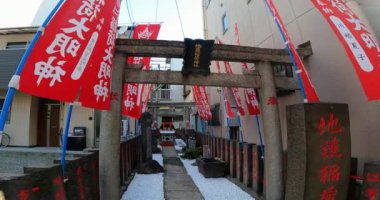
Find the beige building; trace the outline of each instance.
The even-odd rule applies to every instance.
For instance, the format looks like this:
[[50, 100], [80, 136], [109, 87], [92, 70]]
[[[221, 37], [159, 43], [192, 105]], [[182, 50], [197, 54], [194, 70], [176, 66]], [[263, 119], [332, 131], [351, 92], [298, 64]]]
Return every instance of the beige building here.
[[[380, 136], [379, 132], [380, 128], [378, 121], [380, 117], [380, 105], [379, 101], [368, 102], [351, 63], [341, 43], [321, 14], [310, 1], [300, 0], [273, 0], [276, 5], [289, 33], [292, 40], [296, 46], [310, 41], [313, 51], [313, 55], [305, 60], [310, 78], [322, 102], [348, 103], [349, 107], [351, 127], [352, 151], [352, 156], [359, 158], [359, 169], [362, 170], [364, 162], [376, 160], [380, 160]], [[279, 32], [270, 13], [266, 7], [263, 0], [242, 0], [238, 1], [232, 0], [204, 0], [204, 11], [205, 39], [212, 39], [219, 38], [226, 44], [236, 44], [234, 27], [237, 22], [240, 35], [241, 45], [268, 48], [285, 48]], [[345, 0], [346, 4], [363, 20], [379, 41], [380, 37], [380, 24], [378, 20], [380, 16], [380, 1], [356, 0]], [[303, 101], [300, 91], [290, 91], [278, 93], [282, 135], [283, 149], [287, 150], [286, 123], [286, 116], [285, 109], [287, 105], [299, 103]], [[209, 88], [210, 105], [221, 104], [220, 109], [222, 126], [208, 126], [209, 130], [215, 135], [220, 135], [227, 137], [227, 129], [225, 125], [223, 105], [217, 88]], [[242, 121], [242, 127], [245, 141], [258, 143], [257, 131], [253, 116], [243, 116]], [[276, 75], [283, 76], [289, 75], [288, 66], [276, 66], [274, 70]], [[234, 73], [241, 73], [241, 65], [237, 63], [232, 63]], [[216, 72], [215, 63], [211, 69]], [[253, 63], [248, 66], [253, 67]]]
[[[41, 146], [55, 147], [59, 146], [59, 133], [64, 127], [67, 109], [67, 104], [61, 102], [43, 99], [26, 94], [17, 91], [15, 95], [12, 103], [9, 117], [5, 127], [5, 132], [10, 135], [11, 139], [10, 145], [15, 146], [26, 146], [24, 147]], [[0, 29], [0, 108], [1, 110], [6, 94], [8, 82], [14, 73], [26, 49], [33, 37], [36, 31], [36, 27], [30, 27], [26, 28], [14, 28]], [[84, 108], [74, 106], [70, 130], [71, 133], [74, 127], [86, 127], [86, 141], [87, 147], [92, 147], [96, 145], [96, 125], [99, 117], [93, 109]]]

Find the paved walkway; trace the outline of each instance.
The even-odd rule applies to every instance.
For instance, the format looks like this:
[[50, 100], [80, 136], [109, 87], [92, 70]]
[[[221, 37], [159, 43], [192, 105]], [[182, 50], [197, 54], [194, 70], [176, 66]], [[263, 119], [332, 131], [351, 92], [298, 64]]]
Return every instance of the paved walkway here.
[[164, 177], [164, 194], [166, 200], [200, 200], [204, 199], [196, 186], [188, 174], [182, 163], [178, 157], [174, 148], [175, 147], [163, 147], [164, 166], [165, 170]]

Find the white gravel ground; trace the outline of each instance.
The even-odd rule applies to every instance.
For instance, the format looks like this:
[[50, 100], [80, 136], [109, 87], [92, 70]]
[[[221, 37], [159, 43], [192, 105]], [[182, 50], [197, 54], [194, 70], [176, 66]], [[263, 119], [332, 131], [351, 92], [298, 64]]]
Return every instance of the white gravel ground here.
[[[163, 176], [163, 173], [158, 173], [160, 174], [151, 174], [147, 175], [141, 174], [136, 174], [133, 179], [126, 192], [122, 195], [122, 200], [164, 200]], [[163, 167], [163, 159], [161, 154], [153, 154], [153, 159], [160, 163]]]
[[185, 167], [188, 173], [202, 194], [205, 200], [255, 200], [252, 197], [237, 186], [225, 178], [204, 178], [202, 174], [199, 173], [197, 166], [190, 165], [196, 161], [192, 160], [181, 159], [181, 160]]

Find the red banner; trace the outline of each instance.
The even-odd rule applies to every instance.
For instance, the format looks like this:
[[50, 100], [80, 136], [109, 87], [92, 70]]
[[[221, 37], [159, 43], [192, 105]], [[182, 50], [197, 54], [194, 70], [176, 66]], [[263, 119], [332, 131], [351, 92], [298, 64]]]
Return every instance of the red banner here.
[[30, 55], [20, 76], [20, 90], [27, 93], [41, 97], [63, 101], [71, 102], [75, 101], [80, 91], [79, 100], [83, 106], [101, 109], [109, 109], [111, 93], [110, 87], [111, 83], [113, 57], [115, 48], [115, 40], [117, 36], [117, 27], [120, 4], [120, 0], [100, 1], [102, 0], [84, 0], [80, 1], [66, 0], [44, 30], [42, 35], [35, 45]]
[[212, 119], [212, 116], [210, 108], [208, 101], [208, 98], [205, 87], [203, 86], [193, 86], [193, 93], [195, 101], [199, 116], [202, 120], [209, 121]]
[[[230, 118], [233, 118], [234, 116], [228, 96], [228, 91], [226, 87], [223, 90], [223, 97], [225, 104], [224, 103], [226, 115]], [[216, 61], [216, 62], [216, 66], [219, 74], [220, 72], [221, 74], [220, 65], [218, 61]]]
[[330, 25], [344, 46], [347, 53], [352, 63], [361, 82], [363, 88], [367, 96], [368, 100], [375, 100], [380, 99], [380, 50], [379, 46], [376, 42], [374, 36], [369, 32], [367, 28], [354, 12], [348, 8], [342, 0], [311, 0], [319, 10]]
[[[132, 117], [137, 119], [141, 117], [142, 110], [146, 111], [146, 107], [148, 102], [152, 87], [148, 85], [144, 84], [125, 84], [124, 87], [123, 103], [122, 110], [122, 114]], [[132, 38], [134, 39], [149, 40], [153, 40], [157, 39], [159, 32], [160, 28], [160, 24], [143, 24], [141, 25], [137, 25], [134, 30]], [[142, 70], [149, 70], [150, 63], [151, 57], [129, 57], [128, 60], [128, 64], [138, 64], [142, 62], [143, 66]], [[148, 93], [143, 102], [143, 95], [147, 86], [148, 88]], [[135, 90], [137, 92], [135, 95]]]
[[272, 0], [266, 0], [268, 6], [271, 11], [272, 11], [274, 19], [278, 24], [286, 40], [286, 44], [289, 48], [293, 55], [295, 62], [298, 67], [298, 69], [296, 72], [300, 77], [302, 81], [306, 97], [305, 101], [310, 102], [318, 102], [319, 98], [310, 80], [306, 70], [300, 57], [294, 45], [291, 41], [290, 37], [278, 12]]
[[228, 118], [232, 118], [234, 117], [234, 113], [231, 107], [228, 95], [228, 89], [226, 86], [223, 90], [223, 96], [225, 103], [226, 114]]
[[[247, 88], [245, 89], [244, 90], [246, 103], [249, 115], [259, 115], [260, 113], [259, 103], [258, 102], [256, 93], [254, 89], [252, 88]], [[240, 47], [240, 38], [239, 34], [238, 25], [239, 24], [235, 23], [235, 32], [236, 42]], [[242, 68], [248, 70], [248, 66], [247, 63], [242, 63]]]
[[249, 115], [259, 115], [260, 113], [259, 102], [258, 102], [256, 93], [254, 89], [252, 88], [249, 88], [245, 89], [246, 104], [247, 106]]
[[141, 103], [143, 103], [142, 112], [146, 112], [147, 110], [147, 105], [149, 101], [151, 95], [152, 89], [153, 91], [153, 86], [155, 85], [151, 84], [148, 84], [147, 87], [148, 87], [148, 91], [145, 97], [144, 98], [143, 102]]
[[[235, 87], [231, 87], [231, 88], [235, 102], [236, 102], [236, 107], [237, 105], [239, 115], [245, 115], [245, 113], [243, 107], [242, 100], [241, 100], [239, 88]], [[233, 74], [231, 66], [229, 62], [225, 61], [224, 60], [225, 67], [227, 74]]]

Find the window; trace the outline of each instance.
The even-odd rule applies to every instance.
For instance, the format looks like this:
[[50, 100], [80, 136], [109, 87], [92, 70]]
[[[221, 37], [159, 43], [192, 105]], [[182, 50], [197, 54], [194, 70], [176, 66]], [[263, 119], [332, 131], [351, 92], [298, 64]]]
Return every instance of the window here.
[[152, 92], [151, 97], [152, 101], [160, 101], [158, 100], [168, 101], [170, 100], [170, 96], [171, 90], [169, 85], [165, 84], [162, 84], [158, 86], [158, 89]]
[[26, 49], [28, 47], [29, 43], [27, 42], [8, 42], [6, 48], [7, 49]]
[[283, 77], [287, 77], [292, 78], [293, 76], [293, 66], [290, 64], [283, 64], [279, 63], [281, 64], [275, 64], [273, 70], [274, 68], [274, 75], [276, 76]]
[[[0, 98], [0, 114], [2, 112], [2, 108], [5, 100], [4, 98]], [[10, 121], [10, 112], [9, 110], [8, 117], [6, 123], [9, 123]]]
[[225, 34], [228, 29], [228, 22], [226, 14], [224, 14], [222, 18], [222, 22], [223, 34]]

